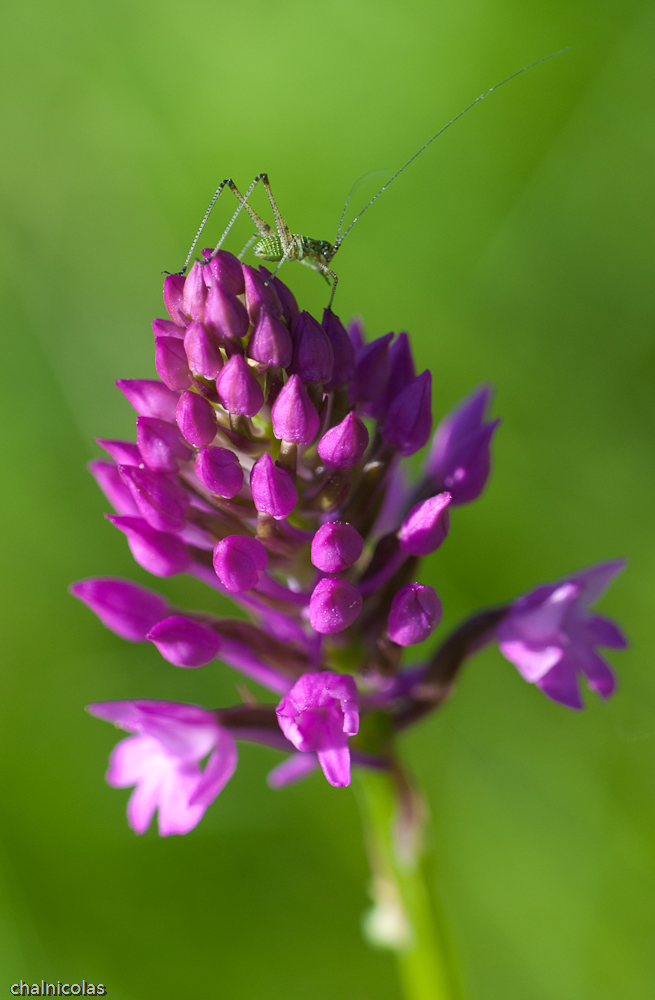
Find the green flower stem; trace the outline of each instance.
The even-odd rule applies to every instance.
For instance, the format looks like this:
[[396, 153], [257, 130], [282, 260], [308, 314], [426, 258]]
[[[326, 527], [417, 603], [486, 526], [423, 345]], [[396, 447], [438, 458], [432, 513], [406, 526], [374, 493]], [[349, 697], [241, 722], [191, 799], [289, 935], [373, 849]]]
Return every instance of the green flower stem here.
[[[371, 945], [393, 949], [396, 955], [404, 1000], [460, 1000], [461, 996], [436, 918], [434, 909], [424, 877], [420, 848], [421, 804], [416, 792], [402, 786], [391, 772], [356, 768], [354, 775], [354, 786], [361, 813], [372, 874], [371, 894], [375, 905], [365, 916], [363, 930]], [[412, 805], [404, 791], [413, 799], [414, 813], [412, 818]]]

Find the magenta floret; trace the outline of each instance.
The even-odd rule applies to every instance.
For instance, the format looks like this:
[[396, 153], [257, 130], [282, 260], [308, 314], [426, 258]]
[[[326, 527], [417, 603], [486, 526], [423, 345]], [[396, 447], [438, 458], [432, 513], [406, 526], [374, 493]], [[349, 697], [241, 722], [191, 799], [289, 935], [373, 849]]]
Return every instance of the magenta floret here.
[[517, 599], [498, 628], [498, 644], [503, 655], [514, 664], [524, 679], [537, 685], [548, 697], [573, 709], [583, 709], [578, 677], [584, 676], [590, 689], [606, 700], [614, 691], [616, 682], [611, 668], [596, 651], [596, 647], [624, 648], [628, 643], [620, 630], [611, 620], [588, 612], [587, 606], [597, 600], [624, 566], [624, 561], [618, 560], [595, 565], [571, 575], [558, 583], [543, 585]]
[[357, 735], [359, 727], [358, 694], [354, 680], [349, 676], [325, 672], [304, 674], [286, 696], [279, 703], [276, 710], [281, 729], [289, 741], [299, 750], [316, 752], [319, 762], [328, 781], [335, 787], [343, 787], [350, 784], [350, 755], [347, 737]]

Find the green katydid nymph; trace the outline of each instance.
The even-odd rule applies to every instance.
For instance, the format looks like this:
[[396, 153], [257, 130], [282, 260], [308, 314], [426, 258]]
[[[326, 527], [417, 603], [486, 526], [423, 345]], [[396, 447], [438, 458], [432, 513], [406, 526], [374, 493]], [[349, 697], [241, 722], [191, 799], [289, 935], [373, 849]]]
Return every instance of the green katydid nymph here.
[[[273, 278], [286, 261], [297, 261], [311, 268], [323, 277], [332, 286], [328, 309], [332, 306], [338, 281], [338, 277], [331, 268], [331, 262], [353, 226], [399, 175], [440, 136], [465, 114], [491, 93], [524, 72], [545, 61], [569, 49], [562, 49], [524, 67], [483, 93], [433, 136], [397, 171], [369, 201], [342, 233], [342, 227], [350, 200], [359, 183], [355, 184], [347, 199], [342, 213], [334, 243], [291, 233], [274, 199], [267, 174], [259, 173], [243, 196], [231, 178], [223, 180], [216, 191], [202, 220], [180, 274], [185, 273], [197, 244], [217, 200], [225, 187], [229, 187], [238, 200], [239, 205], [213, 251], [199, 263], [205, 266], [217, 254], [242, 209], [246, 211], [258, 231], [250, 239], [239, 255], [240, 260], [251, 247], [258, 259], [276, 263]], [[260, 181], [264, 187], [273, 211], [275, 229], [262, 219], [251, 207], [247, 201]]]

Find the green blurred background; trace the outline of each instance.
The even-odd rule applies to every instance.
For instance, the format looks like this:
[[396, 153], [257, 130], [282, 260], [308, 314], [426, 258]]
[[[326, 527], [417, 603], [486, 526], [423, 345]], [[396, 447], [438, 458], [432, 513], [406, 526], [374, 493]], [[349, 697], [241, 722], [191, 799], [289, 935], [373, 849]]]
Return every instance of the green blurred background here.
[[[630, 565], [601, 606], [625, 624], [633, 649], [614, 657], [622, 682], [615, 700], [577, 714], [550, 703], [493, 650], [469, 665], [455, 699], [404, 740], [405, 755], [430, 800], [433, 886], [447, 914], [470, 1000], [645, 1000], [654, 996], [655, 751], [653, 468], [655, 352], [653, 337], [655, 7], [635, 0], [407, 0], [252, 3], [25, 1], [5, 9], [2, 61], [3, 439], [3, 668], [0, 854], [0, 992], [17, 980], [103, 981], [119, 1000], [196, 997], [337, 1000], [399, 1000], [391, 956], [367, 949], [359, 934], [367, 874], [353, 795], [333, 790], [319, 777], [275, 794], [263, 782], [276, 754], [244, 746], [238, 773], [198, 828], [185, 838], [135, 837], [124, 822], [126, 793], [105, 787], [102, 774], [116, 731], [82, 712], [87, 701], [140, 696], [234, 704], [236, 674], [218, 665], [190, 674], [167, 665], [155, 650], [122, 642], [65, 592], [69, 581], [92, 574], [120, 574], [151, 584], [184, 606], [203, 606], [203, 588], [189, 580], [154, 581], [132, 563], [124, 539], [101, 516], [107, 505], [85, 469], [97, 436], [132, 436], [134, 415], [112, 381], [154, 375], [151, 318], [163, 314], [160, 271], [178, 268], [217, 181], [230, 174], [243, 186], [265, 169], [292, 230], [332, 240], [345, 195], [356, 177], [378, 168], [391, 172], [479, 93], [534, 59], [570, 44], [573, 50], [528, 72], [474, 109], [414, 164], [353, 230], [334, 263], [341, 279], [336, 306], [343, 319], [361, 312], [370, 335], [409, 329], [420, 367], [432, 367], [436, 417], [482, 380], [496, 384], [495, 412], [503, 416], [491, 485], [480, 502], [456, 512], [449, 542], [423, 569], [445, 599], [445, 629], [469, 611], [605, 557], [629, 556]], [[326, 287], [309, 271], [288, 264], [285, 277], [306, 309], [323, 307]], [[234, 206], [219, 203], [213, 236]], [[380, 184], [379, 177], [357, 193], [359, 206]]]

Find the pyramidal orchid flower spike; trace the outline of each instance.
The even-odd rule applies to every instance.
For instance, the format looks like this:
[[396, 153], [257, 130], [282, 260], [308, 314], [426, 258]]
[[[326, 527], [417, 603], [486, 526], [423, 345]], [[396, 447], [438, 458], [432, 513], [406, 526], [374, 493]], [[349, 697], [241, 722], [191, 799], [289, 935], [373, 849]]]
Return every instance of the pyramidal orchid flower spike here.
[[[539, 587], [503, 606], [475, 613], [440, 640], [442, 605], [432, 563], [421, 569], [420, 560], [448, 544], [449, 530], [459, 531], [456, 508], [481, 496], [490, 475], [492, 439], [500, 421], [487, 419], [491, 388], [478, 388], [439, 422], [417, 480], [410, 484], [402, 462], [426, 445], [432, 432], [431, 375], [417, 373], [408, 335], [387, 333], [367, 342], [361, 320], [346, 326], [328, 309], [320, 321], [299, 308], [290, 290], [266, 270], [247, 267], [223, 250], [194, 263], [188, 275], [167, 276], [163, 296], [169, 316], [154, 321], [156, 379], [121, 380], [116, 384], [136, 412], [136, 441], [98, 440], [107, 455], [89, 466], [112, 511], [106, 517], [125, 536], [135, 561], [155, 578], [187, 573], [207, 585], [206, 612], [173, 607], [163, 595], [128, 580], [99, 576], [73, 584], [70, 591], [121, 639], [144, 643], [162, 656], [162, 669], [222, 669], [224, 663], [271, 693], [227, 708], [195, 705], [190, 677], [190, 704], [137, 700], [92, 704], [88, 711], [130, 733], [113, 751], [106, 780], [114, 787], [132, 787], [127, 821], [138, 834], [146, 831], [156, 811], [161, 836], [192, 831], [236, 769], [238, 740], [259, 743], [284, 755], [267, 780], [274, 789], [321, 772], [335, 790], [356, 783], [373, 867], [374, 907], [364, 923], [369, 939], [399, 951], [408, 997], [455, 997], [456, 988], [422, 906], [419, 796], [401, 762], [395, 735], [437, 709], [452, 692], [464, 662], [483, 646], [495, 641], [506, 660], [551, 700], [573, 709], [582, 709], [581, 680], [604, 700], [615, 690], [614, 674], [598, 648], [622, 648], [627, 642], [614, 622], [588, 610], [624, 565], [618, 561], [599, 564]], [[213, 591], [231, 597], [242, 609], [234, 620], [213, 614]], [[430, 989], [413, 993], [414, 968], [432, 980]]]

